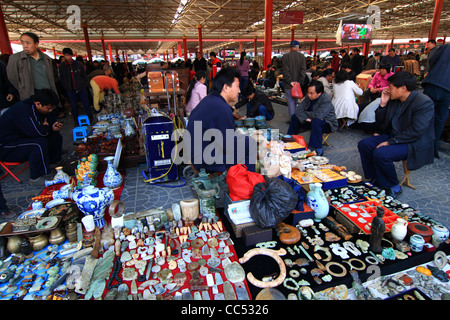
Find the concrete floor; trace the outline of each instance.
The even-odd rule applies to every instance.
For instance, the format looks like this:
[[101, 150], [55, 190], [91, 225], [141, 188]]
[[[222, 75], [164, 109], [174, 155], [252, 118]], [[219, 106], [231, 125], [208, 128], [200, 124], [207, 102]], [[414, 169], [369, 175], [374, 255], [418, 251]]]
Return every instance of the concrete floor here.
[[[450, 227], [450, 215], [448, 214], [450, 205], [450, 156], [448, 152], [440, 152], [440, 159], [435, 159], [434, 163], [410, 173], [412, 184], [416, 186], [416, 191], [405, 186], [399, 200], [426, 214], [445, 225]], [[177, 187], [171, 188], [145, 183], [141, 172], [146, 169], [144, 164], [136, 167], [126, 169], [125, 184], [121, 199], [125, 204], [125, 212], [136, 212], [147, 209], [159, 207], [168, 208], [174, 202], [193, 197], [191, 185], [183, 185], [182, 180], [165, 184]], [[358, 130], [347, 129], [340, 132], [333, 133], [328, 140], [331, 146], [324, 146], [324, 155], [330, 159], [330, 163], [340, 166], [345, 165], [347, 169], [362, 174], [362, 169], [357, 147], [357, 142], [368, 135]], [[8, 205], [12, 211], [20, 213], [26, 211], [31, 202], [31, 198], [37, 195], [42, 191], [43, 187], [31, 187], [28, 182], [29, 175], [28, 170], [18, 175], [24, 182], [18, 183], [9, 176], [0, 181]], [[281, 133], [286, 133], [288, 128], [286, 122], [289, 118], [287, 106], [274, 103], [275, 117], [268, 123], [269, 127], [279, 129]], [[63, 157], [69, 156], [74, 149], [71, 128], [72, 121], [68, 115], [65, 120], [65, 127], [62, 132], [64, 137], [64, 149], [68, 151]], [[400, 179], [403, 175], [402, 163], [397, 163], [397, 171]], [[309, 131], [302, 134], [307, 142], [309, 138]]]

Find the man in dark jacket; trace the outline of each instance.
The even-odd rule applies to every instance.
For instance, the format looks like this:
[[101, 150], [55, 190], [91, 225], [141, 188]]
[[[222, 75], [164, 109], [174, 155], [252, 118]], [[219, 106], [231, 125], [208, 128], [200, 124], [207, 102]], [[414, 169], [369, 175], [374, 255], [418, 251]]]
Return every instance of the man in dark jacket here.
[[282, 56], [282, 69], [283, 79], [282, 84], [285, 90], [289, 113], [290, 118], [295, 112], [295, 108], [297, 103], [297, 98], [293, 98], [291, 94], [291, 90], [294, 84], [299, 82], [301, 87], [305, 81], [306, 73], [306, 60], [303, 54], [299, 51], [300, 43], [294, 39], [290, 44], [290, 52]]
[[204, 70], [207, 71], [207, 62], [205, 58], [199, 53], [201, 52], [197, 52], [196, 54], [196, 58], [193, 63], [194, 69], [196, 72], [200, 70]]
[[[203, 168], [208, 172], [223, 172], [229, 167], [238, 163], [244, 163], [249, 171], [255, 171], [256, 157], [256, 141], [245, 135], [236, 134], [234, 120], [230, 103], [237, 102], [240, 91], [239, 86], [239, 82], [240, 72], [233, 68], [222, 68], [216, 75], [213, 80], [213, 85], [212, 92], [200, 101], [196, 108], [191, 112], [187, 128], [188, 135], [183, 135], [183, 141], [190, 146], [190, 151], [182, 153], [184, 157], [188, 154], [188, 158], [197, 170]], [[190, 142], [187, 142], [189, 136]]]
[[416, 84], [415, 76], [403, 70], [389, 77], [389, 89], [383, 90], [379, 107], [376, 112], [376, 116], [381, 126], [380, 135], [369, 137], [359, 141], [358, 148], [365, 177], [381, 188], [386, 189], [386, 193], [395, 198], [402, 192], [393, 162], [407, 160], [407, 170], [415, 170], [433, 162], [434, 136], [434, 131], [429, 129], [433, 124], [434, 109], [432, 100], [425, 95], [415, 90]]
[[265, 116], [266, 120], [268, 121], [272, 120], [275, 113], [272, 106], [271, 102], [264, 92], [257, 90], [253, 87], [253, 84], [249, 84], [244, 90], [242, 94], [245, 97], [239, 101], [232, 109], [238, 109], [247, 104], [247, 117]]
[[323, 155], [322, 142], [322, 133], [333, 132], [338, 128], [338, 124], [331, 98], [324, 90], [323, 83], [317, 80], [313, 80], [308, 85], [306, 97], [303, 99], [297, 107], [295, 113], [291, 118], [291, 122], [287, 133], [288, 135], [297, 134], [300, 129], [303, 131], [311, 130], [311, 133], [308, 145], [310, 149], [315, 150], [318, 155]]
[[435, 116], [434, 121], [435, 143], [435, 147], [434, 154], [436, 158], [439, 158], [438, 149], [438, 145], [444, 126], [449, 114], [450, 98], [450, 82], [448, 78], [450, 74], [450, 44], [445, 44], [437, 49], [433, 56], [428, 61], [430, 69], [426, 77], [422, 82], [422, 86], [424, 89], [424, 93], [432, 99], [434, 103]]
[[363, 58], [360, 54], [360, 50], [357, 48], [353, 48], [353, 55], [351, 59], [351, 68], [353, 72], [357, 75], [361, 73], [363, 66]]
[[89, 118], [91, 124], [93, 119], [89, 101], [87, 86], [87, 78], [85, 69], [83, 65], [77, 61], [73, 59], [73, 53], [71, 48], [64, 48], [63, 53], [65, 60], [59, 67], [60, 78], [64, 88], [66, 90], [72, 109], [72, 116], [77, 127], [78, 125], [78, 99], [82, 101], [86, 114]]
[[31, 98], [20, 101], [6, 111], [0, 118], [0, 160], [10, 162], [23, 162], [28, 161], [30, 168], [30, 184], [43, 186], [46, 178], [49, 178], [50, 172], [49, 165], [61, 161], [62, 151], [62, 135], [58, 132], [62, 129], [62, 124], [56, 121], [55, 112], [52, 112], [58, 102], [58, 97], [51, 89], [37, 89]]

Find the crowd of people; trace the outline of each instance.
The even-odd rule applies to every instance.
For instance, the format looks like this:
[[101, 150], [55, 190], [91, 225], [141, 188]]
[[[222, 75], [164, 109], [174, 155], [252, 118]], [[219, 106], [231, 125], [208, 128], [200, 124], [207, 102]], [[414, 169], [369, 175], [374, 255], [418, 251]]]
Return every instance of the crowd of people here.
[[[270, 99], [255, 85], [259, 84], [266, 88], [279, 87], [287, 99], [289, 135], [311, 130], [308, 147], [323, 156], [322, 135], [348, 127], [361, 129], [373, 134], [358, 144], [365, 177], [386, 190], [395, 198], [401, 191], [392, 162], [406, 159], [410, 171], [432, 162], [434, 157], [438, 157], [437, 144], [447, 118], [450, 92], [449, 83], [443, 74], [449, 74], [450, 45], [437, 46], [433, 39], [427, 43], [427, 60], [413, 54], [400, 57], [392, 47], [386, 56], [376, 52], [367, 59], [354, 47], [350, 53], [343, 49], [330, 51], [330, 59], [307, 58], [300, 52], [300, 43], [295, 40], [290, 43], [290, 50], [280, 58], [274, 57], [263, 74], [256, 60], [248, 60], [246, 52], [241, 52], [240, 59], [232, 65], [218, 58], [215, 52], [210, 52], [208, 60], [197, 52], [195, 60], [177, 61], [170, 65], [164, 62], [156, 67], [161, 70], [180, 67], [190, 68], [190, 79], [185, 99], [185, 111], [189, 119], [187, 129], [191, 134], [193, 144], [196, 136], [195, 122], [201, 123], [201, 134], [212, 128], [225, 132], [235, 128], [234, 119], [263, 116], [268, 122], [276, 115]], [[28, 161], [30, 165], [30, 184], [41, 184], [49, 175], [52, 166], [60, 162], [62, 153], [61, 118], [71, 113], [74, 127], [78, 125], [78, 101], [82, 105], [87, 116], [93, 122], [93, 115], [101, 110], [105, 90], [113, 90], [120, 95], [120, 86], [133, 79], [145, 86], [147, 66], [138, 66], [134, 71], [131, 64], [122, 63], [119, 57], [110, 65], [108, 61], [86, 61], [81, 57], [75, 57], [71, 48], [65, 48], [59, 60], [51, 59], [39, 49], [39, 37], [27, 31], [20, 38], [24, 50], [2, 59], [7, 63], [0, 62], [0, 160], [19, 162]], [[228, 155], [223, 141], [223, 162], [218, 164], [191, 160], [196, 169], [205, 168], [210, 172], [226, 170], [225, 159]], [[255, 167], [248, 152], [242, 154], [235, 151], [230, 164], [244, 162], [251, 171]], [[359, 74], [371, 75], [372, 79], [365, 90], [355, 82]], [[246, 117], [237, 116], [237, 109], [247, 106]], [[417, 90], [417, 83], [422, 80], [423, 94]], [[416, 71], [421, 63], [424, 70], [423, 74]], [[209, 146], [203, 145], [202, 152]]]
[[[402, 192], [395, 170], [394, 161], [407, 160], [407, 170], [415, 170], [432, 162], [439, 157], [437, 144], [448, 116], [450, 89], [448, 82], [444, 80], [445, 74], [449, 74], [449, 45], [444, 45], [437, 48], [434, 40], [428, 41], [425, 53], [428, 57], [427, 61], [420, 55], [409, 52], [403, 56], [398, 55], [392, 47], [387, 54], [375, 53], [367, 59], [355, 47], [349, 54], [345, 49], [330, 52], [332, 58], [314, 63], [313, 59], [307, 59], [300, 51], [300, 42], [293, 40], [290, 45], [290, 51], [280, 58], [274, 57], [268, 66], [263, 77], [252, 77], [250, 63], [243, 63], [243, 52], [235, 68], [241, 94], [236, 97], [234, 102], [226, 100], [236, 110], [246, 105], [248, 117], [264, 116], [269, 121], [273, 118], [274, 112], [270, 100], [255, 85], [272, 88], [277, 85], [284, 92], [287, 102], [289, 117], [287, 135], [297, 134], [309, 130], [311, 131], [308, 147], [315, 151], [317, 155], [323, 155], [322, 135], [345, 127], [362, 129], [372, 135], [358, 144], [362, 165], [366, 179], [386, 190], [387, 194], [395, 198]], [[372, 78], [366, 90], [355, 80], [359, 74], [366, 74]], [[299, 97], [294, 87], [299, 83], [303, 94]], [[203, 112], [214, 107], [212, 103], [202, 108]], [[208, 128], [215, 126], [208, 121]], [[230, 126], [232, 117], [229, 113]], [[423, 72], [418, 68], [422, 65]], [[419, 89], [420, 84], [424, 90]]]

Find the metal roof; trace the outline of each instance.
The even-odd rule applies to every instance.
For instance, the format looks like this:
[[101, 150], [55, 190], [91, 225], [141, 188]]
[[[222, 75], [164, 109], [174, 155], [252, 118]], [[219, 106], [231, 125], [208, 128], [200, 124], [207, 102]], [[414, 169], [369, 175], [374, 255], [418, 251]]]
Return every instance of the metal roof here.
[[[41, 47], [48, 48], [55, 46], [59, 51], [68, 46], [81, 55], [86, 52], [83, 31], [79, 26], [79, 22], [88, 24], [89, 35], [93, 54], [102, 54], [100, 38], [103, 34], [106, 43], [110, 44], [115, 56], [115, 49], [125, 50], [129, 53], [172, 53], [172, 48], [186, 36], [189, 51], [195, 51], [198, 47], [198, 25], [202, 25], [203, 50], [217, 50], [223, 46], [239, 48], [241, 40], [246, 51], [253, 51], [255, 36], [258, 40], [258, 51], [262, 53], [264, 44], [264, 0], [97, 0], [86, 1], [76, 0], [71, 1], [49, 0], [1, 0], [2, 8], [11, 41], [18, 40], [22, 32], [33, 31], [41, 37]], [[341, 19], [359, 19], [364, 22], [372, 14], [367, 12], [369, 6], [378, 6], [380, 10], [380, 28], [373, 30], [373, 39], [411, 38], [427, 38], [431, 27], [436, 0], [422, 0], [413, 2], [409, 0], [297, 0], [273, 0], [273, 9], [272, 50], [287, 50], [292, 25], [279, 23], [279, 12], [285, 10], [303, 10], [303, 23], [295, 25], [295, 38], [300, 40], [303, 45], [310, 47], [316, 36], [330, 41], [319, 41], [319, 48], [335, 46], [335, 34]], [[443, 36], [450, 31], [450, 8], [449, 1], [444, 1], [439, 27], [438, 36]], [[81, 20], [74, 20], [77, 16], [78, 10]]]

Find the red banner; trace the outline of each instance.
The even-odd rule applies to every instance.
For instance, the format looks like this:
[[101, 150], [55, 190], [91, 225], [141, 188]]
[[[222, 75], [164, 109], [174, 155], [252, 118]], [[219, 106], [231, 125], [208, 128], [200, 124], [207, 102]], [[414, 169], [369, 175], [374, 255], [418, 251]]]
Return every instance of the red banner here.
[[279, 16], [279, 24], [302, 24], [303, 22], [303, 11], [280, 11]]

